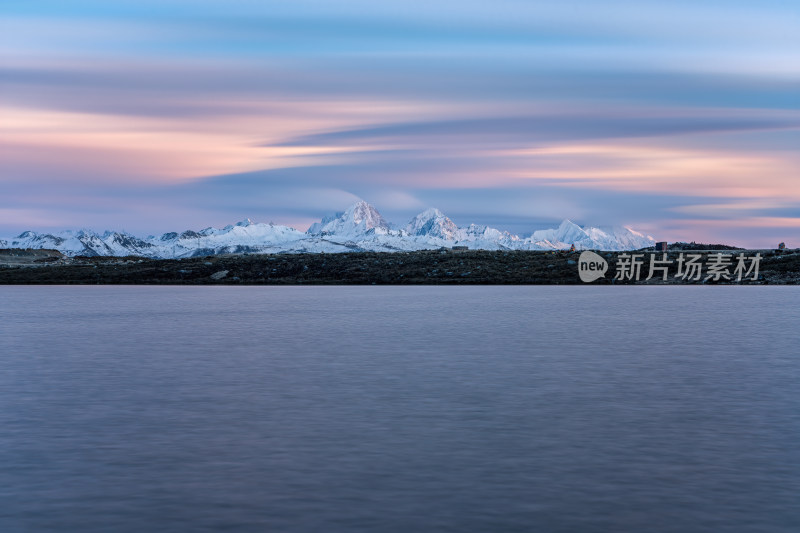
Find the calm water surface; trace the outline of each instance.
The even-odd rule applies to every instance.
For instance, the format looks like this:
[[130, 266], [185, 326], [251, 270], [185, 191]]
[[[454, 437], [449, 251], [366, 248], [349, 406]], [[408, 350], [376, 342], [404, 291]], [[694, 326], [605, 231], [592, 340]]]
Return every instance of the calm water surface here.
[[764, 532], [799, 532], [800, 522], [800, 288], [743, 287], [0, 287], [0, 531], [309, 531]]

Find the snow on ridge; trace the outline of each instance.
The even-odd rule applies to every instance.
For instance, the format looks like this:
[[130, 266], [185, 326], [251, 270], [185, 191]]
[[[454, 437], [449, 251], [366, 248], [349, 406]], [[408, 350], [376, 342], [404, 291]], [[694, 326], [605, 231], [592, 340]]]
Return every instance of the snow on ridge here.
[[211, 227], [198, 231], [171, 232], [140, 238], [125, 232], [104, 232], [99, 234], [89, 230], [65, 231], [52, 234], [26, 231], [16, 237], [0, 239], [0, 247], [55, 249], [69, 256], [123, 256], [130, 255], [157, 258], [177, 258], [228, 253], [240, 254], [257, 253], [331, 253], [353, 251], [409, 251], [459, 246], [471, 249], [502, 250], [553, 250], [570, 248], [618, 251], [645, 248], [654, 244], [654, 239], [626, 227], [582, 227], [567, 219], [556, 228], [534, 231], [530, 237], [524, 238], [491, 227], [472, 224], [466, 227], [459, 227], [438, 209], [430, 208], [417, 215], [402, 229], [394, 229], [373, 206], [360, 200], [344, 211], [324, 218], [304, 232], [282, 225], [259, 223], [246, 219], [220, 229]]

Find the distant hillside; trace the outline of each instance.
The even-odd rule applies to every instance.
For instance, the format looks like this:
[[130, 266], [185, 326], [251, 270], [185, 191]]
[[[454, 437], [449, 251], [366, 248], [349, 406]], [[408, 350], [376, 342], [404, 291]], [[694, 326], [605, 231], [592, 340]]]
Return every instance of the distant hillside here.
[[743, 250], [743, 248], [722, 244], [706, 244], [693, 242], [689, 243], [683, 242], [677, 242], [675, 243], [670, 243], [668, 248], [672, 251], [690, 251], [711, 250], [715, 251], [722, 250]]

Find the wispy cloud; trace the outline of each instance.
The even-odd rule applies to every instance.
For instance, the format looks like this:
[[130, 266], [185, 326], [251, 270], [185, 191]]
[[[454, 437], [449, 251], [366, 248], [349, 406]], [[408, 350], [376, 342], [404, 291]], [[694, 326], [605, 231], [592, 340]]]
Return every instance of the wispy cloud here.
[[669, 238], [731, 238], [730, 228], [751, 220], [753, 229], [736, 233], [753, 243], [793, 232], [800, 202], [798, 144], [800, 140], [800, 12], [780, 0], [687, 2], [560, 2], [444, 0], [414, 5], [394, 0], [382, 2], [305, 0], [272, 2], [186, 0], [119, 2], [41, 0], [3, 2], [0, 46], [3, 119], [0, 123], [0, 231], [26, 229], [23, 225], [113, 226], [147, 230], [215, 223], [247, 215], [301, 225], [361, 197], [400, 219], [427, 205], [437, 205], [462, 222], [496, 223], [522, 233], [565, 216], [593, 224], [628, 223]]

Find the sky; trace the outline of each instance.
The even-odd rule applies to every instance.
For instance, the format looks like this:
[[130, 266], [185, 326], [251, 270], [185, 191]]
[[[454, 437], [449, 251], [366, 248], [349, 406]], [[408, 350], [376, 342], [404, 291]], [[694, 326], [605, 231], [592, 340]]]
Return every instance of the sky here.
[[227, 1], [187, 0], [4, 0], [0, 5], [0, 235], [69, 229], [123, 230], [142, 235], [226, 225], [247, 218], [305, 229], [313, 222], [362, 198], [377, 207], [386, 218], [401, 225], [427, 207], [438, 207], [459, 225], [486, 224], [524, 236], [567, 218], [585, 225], [627, 225], [661, 240], [727, 243], [753, 247], [800, 244], [800, 4], [795, 0], [591, 1], [355, 0]]

